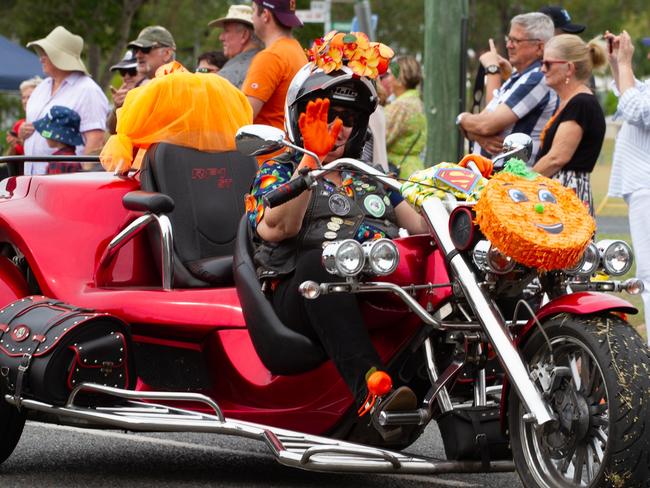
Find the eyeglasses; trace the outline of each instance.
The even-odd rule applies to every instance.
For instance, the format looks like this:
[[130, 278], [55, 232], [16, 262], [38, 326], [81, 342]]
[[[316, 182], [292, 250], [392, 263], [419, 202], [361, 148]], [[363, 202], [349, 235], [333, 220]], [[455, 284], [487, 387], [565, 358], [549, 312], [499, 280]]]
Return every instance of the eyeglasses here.
[[123, 77], [130, 76], [132, 77], [137, 75], [137, 69], [133, 68], [135, 69], [120, 69], [118, 70], [121, 76]]
[[528, 38], [520, 39], [514, 38], [510, 36], [505, 36], [504, 40], [505, 40], [506, 44], [511, 43], [516, 46], [523, 42], [538, 42], [541, 40], [537, 38]]
[[329, 109], [328, 116], [328, 123], [333, 123], [337, 117], [341, 120], [344, 126], [349, 127], [356, 127], [358, 118], [358, 113], [348, 110], [334, 107]]
[[550, 70], [553, 64], [568, 64], [569, 62], [570, 61], [558, 60], [542, 60], [542, 65], [547, 71]]
[[149, 54], [152, 50], [156, 49], [160, 49], [166, 46], [156, 45], [151, 45], [153, 46], [143, 47], [133, 46], [132, 49], [134, 53], [141, 52], [144, 54]]

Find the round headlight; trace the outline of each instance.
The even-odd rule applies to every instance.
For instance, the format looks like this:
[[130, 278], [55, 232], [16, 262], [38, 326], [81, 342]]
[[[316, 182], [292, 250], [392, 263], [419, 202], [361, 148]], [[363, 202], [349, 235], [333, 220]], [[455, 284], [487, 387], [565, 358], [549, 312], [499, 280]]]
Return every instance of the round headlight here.
[[377, 240], [369, 241], [364, 242], [362, 246], [366, 260], [366, 270], [376, 275], [382, 276], [392, 274], [399, 264], [399, 252], [396, 245], [389, 239], [382, 238]]
[[625, 274], [631, 269], [633, 262], [633, 255], [631, 249], [628, 244], [623, 241], [617, 240], [601, 240], [596, 245], [599, 251], [602, 265], [608, 274], [614, 276], [620, 276]]
[[592, 242], [590, 242], [583, 254], [574, 267], [565, 271], [569, 274], [572, 274], [584, 276], [590, 276], [597, 271], [600, 260], [600, 254], [596, 245]]
[[481, 240], [475, 245], [473, 252], [473, 259], [478, 268], [485, 272], [490, 272], [498, 274], [506, 274], [513, 270], [516, 264], [514, 260], [500, 251], [487, 240]]
[[354, 276], [360, 273], [363, 268], [365, 260], [363, 251], [360, 243], [352, 239], [340, 241], [335, 241], [327, 245], [324, 249], [322, 255], [322, 262], [325, 268], [329, 273], [344, 276]]

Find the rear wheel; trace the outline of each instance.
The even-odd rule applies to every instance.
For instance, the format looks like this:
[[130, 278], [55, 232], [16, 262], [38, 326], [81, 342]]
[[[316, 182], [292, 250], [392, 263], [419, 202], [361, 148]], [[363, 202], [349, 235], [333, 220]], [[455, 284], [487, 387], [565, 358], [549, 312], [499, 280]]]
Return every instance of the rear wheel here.
[[19, 411], [13, 406], [7, 403], [4, 398], [0, 398], [0, 463], [4, 462], [13, 452], [21, 436], [25, 422], [25, 415]]
[[523, 347], [523, 353], [558, 419], [538, 429], [535, 424], [524, 421], [525, 408], [514, 391], [509, 397], [509, 429], [514, 462], [525, 487], [563, 488], [568, 487], [634, 487], [649, 486], [650, 472], [650, 354], [638, 335], [627, 323], [615, 316], [578, 317], [563, 315], [546, 322], [543, 326], [549, 340], [537, 329]]

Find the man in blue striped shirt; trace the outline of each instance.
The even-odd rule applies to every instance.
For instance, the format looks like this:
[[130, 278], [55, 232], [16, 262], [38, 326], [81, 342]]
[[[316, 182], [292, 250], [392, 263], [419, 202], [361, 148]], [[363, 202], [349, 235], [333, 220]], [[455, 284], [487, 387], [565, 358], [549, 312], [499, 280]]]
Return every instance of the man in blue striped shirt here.
[[[499, 56], [492, 40], [490, 38], [490, 50], [480, 57], [480, 61], [485, 68], [487, 78], [486, 82], [487, 106], [480, 114], [460, 113], [455, 122], [465, 133], [468, 138], [476, 142], [474, 152], [490, 157], [500, 151], [503, 138], [513, 132], [524, 132], [533, 138], [533, 151], [530, 164], [534, 163], [540, 144], [540, 135], [557, 107], [558, 102], [557, 95], [546, 84], [541, 68], [544, 45], [554, 34], [554, 24], [546, 14], [534, 12], [513, 17], [506, 45], [509, 60]], [[512, 72], [511, 76], [502, 84], [502, 73]]]

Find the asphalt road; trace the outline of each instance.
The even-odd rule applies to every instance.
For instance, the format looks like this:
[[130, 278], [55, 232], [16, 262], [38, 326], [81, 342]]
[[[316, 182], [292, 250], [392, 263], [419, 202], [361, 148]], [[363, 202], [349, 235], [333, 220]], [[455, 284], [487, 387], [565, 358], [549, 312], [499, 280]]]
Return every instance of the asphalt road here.
[[[446, 475], [437, 477], [408, 475], [334, 474], [312, 473], [282, 466], [276, 462], [262, 443], [234, 437], [197, 434], [137, 434], [114, 431], [96, 431], [28, 422], [23, 436], [12, 456], [0, 467], [0, 485], [4, 488], [35, 486], [40, 488], [53, 487], [176, 487], [235, 486], [258, 487], [356, 487], [437, 488], [459, 487], [513, 488], [521, 486], [516, 473]], [[408, 451], [443, 458], [442, 443], [434, 425]]]

